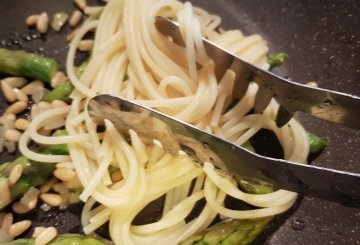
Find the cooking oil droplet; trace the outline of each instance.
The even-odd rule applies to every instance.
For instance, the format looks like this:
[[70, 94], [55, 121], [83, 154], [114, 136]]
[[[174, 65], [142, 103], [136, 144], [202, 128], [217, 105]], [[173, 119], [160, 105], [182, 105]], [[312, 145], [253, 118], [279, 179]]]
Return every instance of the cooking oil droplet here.
[[305, 227], [305, 222], [299, 219], [296, 218], [291, 221], [291, 225], [292, 229], [299, 231], [303, 230]]

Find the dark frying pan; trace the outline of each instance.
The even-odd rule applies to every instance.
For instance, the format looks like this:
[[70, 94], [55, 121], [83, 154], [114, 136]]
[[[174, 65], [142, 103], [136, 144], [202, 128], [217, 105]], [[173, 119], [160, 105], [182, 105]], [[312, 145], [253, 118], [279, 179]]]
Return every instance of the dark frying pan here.
[[[224, 1], [206, 0], [196, 0], [196, 5], [203, 7], [212, 12], [223, 16], [223, 27], [228, 28], [241, 28], [246, 34], [261, 33], [269, 43], [272, 54], [283, 50], [290, 54], [290, 58], [283, 67], [275, 70], [275, 72], [299, 82], [317, 81], [321, 87], [359, 95], [360, 94], [360, 2], [356, 0], [322, 0], [318, 1], [280, 0], [276, 1], [262, 0], [228, 0]], [[292, 209], [285, 214], [278, 216], [255, 243], [262, 244], [360, 244], [360, 209], [352, 208], [336, 203], [329, 202], [318, 199], [305, 197], [300, 199]], [[23, 20], [30, 14], [46, 11], [51, 14], [60, 11], [71, 12], [74, 6], [71, 0], [64, 1], [52, 0], [0, 0], [0, 46], [17, 47], [39, 52], [56, 58], [63, 64], [67, 50], [64, 36], [68, 28], [57, 34], [51, 32], [44, 37], [40, 38], [35, 35], [35, 31], [27, 29]], [[306, 128], [327, 139], [329, 145], [315, 161], [319, 165], [351, 171], [358, 171], [359, 167], [360, 152], [359, 148], [360, 132], [321, 121], [299, 115]], [[53, 209], [46, 213], [41, 210], [28, 214], [28, 218], [33, 219], [35, 225], [57, 225], [62, 232], [81, 232], [78, 217], [81, 211], [81, 206], [74, 205], [66, 210]], [[14, 158], [13, 155], [4, 154], [0, 156], [1, 162]], [[0, 110], [5, 107], [6, 102], [1, 98]]]

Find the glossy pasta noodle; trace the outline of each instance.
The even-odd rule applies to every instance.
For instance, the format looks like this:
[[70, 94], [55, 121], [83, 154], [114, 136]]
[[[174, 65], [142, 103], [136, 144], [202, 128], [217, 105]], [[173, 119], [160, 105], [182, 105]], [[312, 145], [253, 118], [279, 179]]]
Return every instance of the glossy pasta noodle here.
[[[241, 145], [262, 128], [270, 129], [276, 134], [283, 148], [285, 159], [305, 164], [309, 148], [305, 131], [295, 120], [291, 120], [288, 126], [277, 128], [274, 119], [278, 106], [273, 100], [262, 114], [250, 114], [258, 87], [252, 82], [244, 96], [231, 110], [225, 111], [232, 99], [235, 74], [229, 70], [219, 82], [214, 75], [214, 64], [207, 56], [201, 40], [202, 35], [244, 59], [265, 69], [269, 68], [267, 61], [268, 47], [260, 35], [244, 36], [240, 30], [225, 31], [218, 28], [221, 21], [219, 17], [212, 15], [201, 9], [173, 0], [111, 0], [104, 8], [99, 19], [89, 18], [77, 33], [70, 45], [66, 66], [68, 75], [75, 87], [71, 106], [48, 111], [35, 118], [19, 143], [22, 153], [29, 158], [49, 162], [72, 161], [84, 189], [80, 197], [86, 203], [82, 215], [82, 222], [85, 233], [89, 234], [108, 221], [112, 240], [117, 244], [175, 244], [210, 225], [217, 215], [239, 219], [265, 217], [286, 211], [295, 201], [296, 193], [280, 190], [264, 195], [249, 194], [241, 191], [232, 177], [221, 174], [208, 162], [199, 167], [184, 154], [175, 157], [164, 151], [160, 142], [155, 139], [151, 144], [143, 142], [135, 131], [130, 131], [131, 144], [119, 133], [111, 122], [105, 120], [105, 132], [97, 133], [96, 126], [91, 120], [86, 109], [88, 100], [98, 94], [119, 95], [156, 109]], [[77, 45], [85, 34], [95, 29], [95, 41], [90, 60], [82, 76], [78, 78], [74, 71], [74, 59]], [[168, 17], [178, 21], [186, 48], [179, 47], [158, 32], [154, 24], [154, 16]], [[166, 194], [161, 217], [157, 222], [141, 225], [131, 225], [134, 219], [149, 203]], [[32, 152], [26, 146], [29, 139], [42, 144], [68, 144], [71, 156], [47, 156]], [[55, 118], [65, 118], [68, 136], [48, 137], [40, 135], [37, 131], [46, 121]], [[233, 210], [224, 206], [224, 199], [228, 195], [259, 208], [251, 210]], [[194, 207], [195, 203], [204, 198], [206, 203], [198, 216], [186, 224], [185, 219]], [[109, 171], [110, 167], [120, 170], [122, 178], [119, 182], [112, 182]], [[95, 202], [102, 205], [95, 207]]]

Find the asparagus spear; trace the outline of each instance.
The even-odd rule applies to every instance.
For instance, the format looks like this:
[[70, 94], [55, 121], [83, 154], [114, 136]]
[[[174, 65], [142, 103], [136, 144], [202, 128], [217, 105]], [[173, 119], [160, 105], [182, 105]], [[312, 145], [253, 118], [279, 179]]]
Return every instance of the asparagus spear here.
[[[0, 178], [8, 178], [12, 169], [17, 165], [20, 164], [23, 166], [23, 174], [19, 179], [14, 185], [10, 187], [11, 201], [15, 200], [27, 191], [30, 187], [34, 186], [38, 186], [46, 182], [46, 181], [52, 174], [54, 170], [55, 166], [53, 163], [38, 162], [29, 159], [23, 156], [21, 156], [12, 162], [7, 162], [0, 165]], [[52, 145], [38, 151], [44, 154], [52, 154], [56, 155], [63, 154], [68, 154], [67, 144], [61, 145]], [[66, 130], [58, 130], [52, 136], [66, 135], [67, 134]], [[0, 203], [0, 210], [6, 207], [10, 203]]]
[[309, 152], [312, 154], [317, 153], [324, 149], [324, 148], [326, 145], [326, 141], [323, 139], [310, 132], [307, 131], [307, 134], [309, 142], [310, 147]]
[[[67, 101], [69, 98], [69, 96], [72, 92], [74, 88], [70, 80], [68, 80], [64, 82], [64, 83], [57, 87], [52, 90], [43, 97], [42, 100], [47, 102], [51, 102], [55, 100], [60, 100]], [[75, 73], [77, 77], [80, 77], [88, 64], [87, 60], [86, 62], [82, 63], [80, 66], [75, 69]]]
[[[64, 235], [60, 235], [48, 244], [49, 245], [108, 245], [112, 243], [110, 243], [101, 239], [93, 238], [93, 237], [76, 234], [62, 234]], [[5, 245], [34, 245], [35, 243], [35, 239], [29, 238], [22, 238], [24, 239], [19, 239], [9, 242], [2, 244]]]
[[284, 52], [281, 52], [274, 55], [269, 55], [268, 57], [268, 61], [267, 61], [271, 68], [275, 67], [280, 66], [284, 63], [289, 56], [288, 54]]
[[16, 51], [5, 49], [0, 48], [0, 73], [4, 73], [14, 75], [18, 75], [35, 79], [40, 80], [44, 82], [50, 82], [52, 77], [58, 70], [58, 65], [55, 59], [48, 58], [37, 54], [21, 51]]
[[237, 220], [231, 219], [225, 220], [189, 238], [184, 241], [180, 242], [180, 245], [231, 245], [243, 245], [251, 243], [263, 229], [268, 222], [269, 222], [271, 218], [263, 218], [265, 219], [242, 220]]

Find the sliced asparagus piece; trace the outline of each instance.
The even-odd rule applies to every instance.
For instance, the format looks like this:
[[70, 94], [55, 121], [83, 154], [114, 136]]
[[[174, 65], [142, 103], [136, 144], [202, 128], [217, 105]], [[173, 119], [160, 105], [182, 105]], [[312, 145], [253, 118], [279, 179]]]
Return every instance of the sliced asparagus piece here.
[[5, 49], [0, 48], [0, 73], [4, 73], [14, 75], [22, 76], [43, 81], [44, 82], [50, 82], [52, 77], [58, 70], [58, 65], [55, 59], [50, 58], [46, 57], [36, 54], [23, 51], [16, 51]]
[[222, 221], [197, 234], [196, 234], [182, 242], [178, 245], [229, 245], [245, 245], [251, 243], [258, 235], [262, 231], [265, 226], [270, 220], [272, 218], [265, 218], [263, 219], [243, 220], [239, 220], [229, 219]]
[[[112, 243], [109, 243], [109, 242], [99, 238], [100, 239], [92, 237], [76, 234], [62, 234], [64, 235], [60, 235], [48, 244], [49, 245], [108, 245]], [[2, 244], [5, 245], [34, 245], [35, 243], [35, 239], [27, 238], [23, 238], [21, 239], [17, 239], [10, 242], [4, 243]]]

